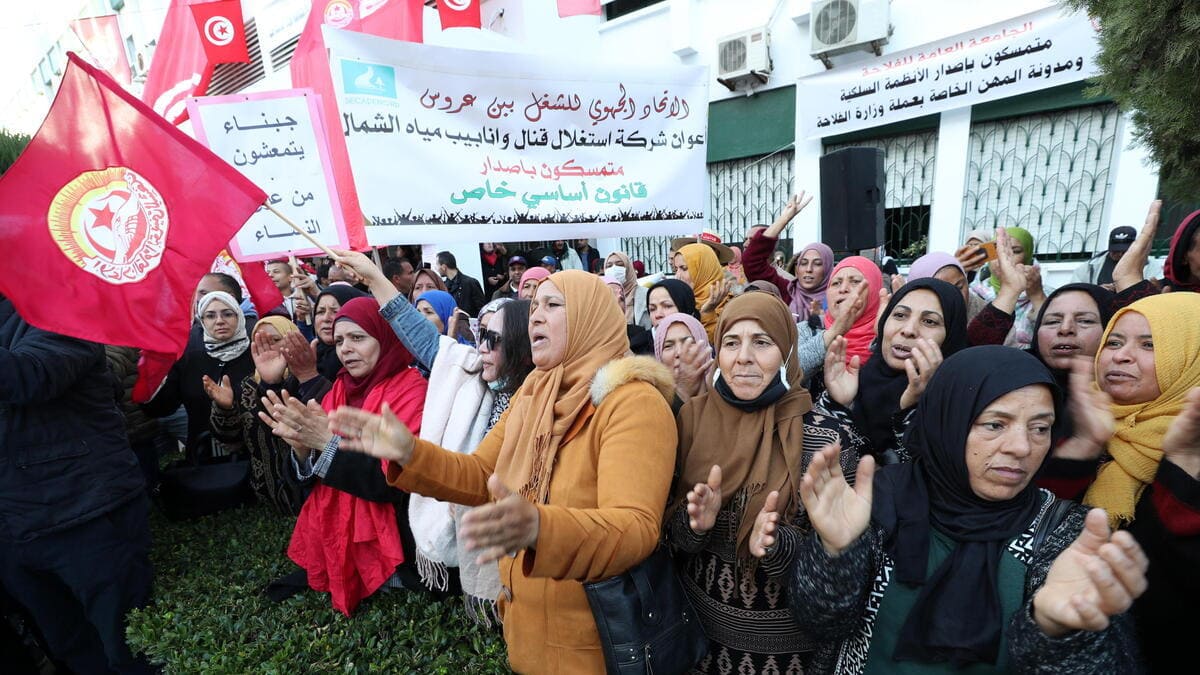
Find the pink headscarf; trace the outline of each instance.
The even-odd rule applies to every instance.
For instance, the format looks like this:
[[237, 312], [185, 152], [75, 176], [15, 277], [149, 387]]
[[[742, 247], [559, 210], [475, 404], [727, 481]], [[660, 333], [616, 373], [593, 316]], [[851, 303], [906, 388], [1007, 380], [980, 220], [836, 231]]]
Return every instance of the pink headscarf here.
[[654, 338], [655, 358], [661, 362], [663, 346], [669, 327], [675, 323], [684, 324], [688, 329], [694, 341], [711, 349], [704, 326], [694, 317], [688, 314], [674, 313], [664, 317], [655, 329]]
[[531, 279], [535, 279], [539, 281], [549, 277], [551, 273], [543, 267], [537, 266], [529, 267], [523, 274], [518, 285], [518, 294], [524, 286], [527, 280]]
[[823, 280], [813, 290], [806, 290], [801, 287], [798, 277], [787, 284], [791, 297], [789, 307], [800, 322], [809, 318], [811, 302], [816, 301], [821, 304], [825, 304], [828, 285], [831, 278], [834, 255], [832, 250], [828, 245], [818, 242], [814, 242], [802, 249], [796, 259], [799, 260], [808, 250], [814, 250], [818, 253], [823, 264], [822, 269], [826, 272]]
[[957, 268], [966, 278], [966, 272], [956, 257], [951, 254], [943, 252], [930, 252], [916, 259], [911, 266], [907, 281], [926, 278], [934, 277], [940, 270], [948, 266]]
[[[849, 267], [859, 271], [863, 276], [868, 287], [866, 306], [861, 314], [844, 336], [847, 342], [846, 356], [847, 364], [854, 355], [860, 356], [860, 364], [865, 364], [870, 354], [870, 347], [876, 335], [876, 317], [879, 307], [879, 293], [882, 287], [882, 275], [877, 265], [867, 258], [860, 256], [851, 256], [838, 263], [830, 273], [828, 279], [832, 280], [842, 269]], [[830, 328], [834, 320], [831, 314], [827, 311], [824, 318], [826, 329]]]

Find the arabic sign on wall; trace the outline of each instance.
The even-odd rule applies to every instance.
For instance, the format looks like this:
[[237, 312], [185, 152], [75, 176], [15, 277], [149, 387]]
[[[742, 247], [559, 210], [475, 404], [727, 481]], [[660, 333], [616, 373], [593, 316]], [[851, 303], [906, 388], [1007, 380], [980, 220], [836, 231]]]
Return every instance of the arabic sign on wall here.
[[1098, 73], [1094, 59], [1098, 49], [1094, 24], [1083, 14], [1064, 14], [1052, 7], [954, 37], [859, 64], [799, 79], [797, 95], [801, 105], [801, 131], [806, 138], [818, 138], [887, 124], [947, 110], [973, 105], [1085, 79]]
[[458, 50], [390, 40], [326, 28], [332, 74], [369, 242], [374, 245], [433, 241], [528, 240], [578, 237], [667, 234], [697, 231], [703, 227], [708, 185], [706, 164], [707, 72], [703, 67], [615, 66], [520, 54]]
[[[348, 241], [329, 166], [327, 145], [324, 133], [317, 133], [315, 124], [319, 124], [318, 97], [307, 88], [240, 95], [196, 98], [188, 100], [189, 114], [194, 121], [197, 138], [219, 156], [233, 165], [267, 193], [270, 204], [326, 246], [348, 248]], [[263, 260], [289, 254], [313, 255], [321, 252], [264, 206], [260, 207], [231, 242], [231, 250], [238, 261]]]

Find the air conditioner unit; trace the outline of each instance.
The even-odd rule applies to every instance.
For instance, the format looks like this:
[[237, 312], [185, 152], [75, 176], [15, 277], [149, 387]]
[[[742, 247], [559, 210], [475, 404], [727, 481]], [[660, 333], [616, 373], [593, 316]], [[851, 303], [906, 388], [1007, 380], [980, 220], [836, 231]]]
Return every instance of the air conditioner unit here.
[[717, 50], [718, 73], [717, 80], [733, 92], [739, 82], [748, 80], [766, 83], [772, 67], [769, 51], [769, 33], [765, 26], [728, 36], [718, 41]]
[[832, 68], [831, 56], [861, 49], [869, 49], [880, 56], [882, 45], [887, 44], [891, 31], [889, 20], [889, 0], [813, 0], [810, 16], [810, 53], [812, 57], [821, 60], [827, 68]]

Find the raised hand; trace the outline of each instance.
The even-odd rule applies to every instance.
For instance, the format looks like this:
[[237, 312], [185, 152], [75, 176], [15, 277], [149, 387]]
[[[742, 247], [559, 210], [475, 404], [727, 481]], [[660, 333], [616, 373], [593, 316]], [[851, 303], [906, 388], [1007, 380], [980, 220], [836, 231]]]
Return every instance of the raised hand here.
[[304, 323], [309, 323], [311, 314], [311, 306], [307, 298], [301, 293], [294, 297], [294, 320], [297, 324]]
[[847, 364], [846, 355], [847, 342], [844, 337], [837, 336], [827, 349], [824, 366], [824, 377], [827, 390], [834, 401], [845, 407], [849, 407], [857, 395], [859, 384], [860, 357], [856, 355]]
[[[825, 338], [827, 347], [835, 337], [843, 335], [848, 331], [861, 316], [865, 309], [868, 300], [869, 288], [865, 282], [857, 286], [853, 297], [848, 302], [844, 302], [841, 309], [825, 332]], [[879, 313], [877, 313], [876, 321], [886, 305], [886, 292], [882, 288], [880, 294], [881, 300]]]
[[[285, 342], [274, 343], [265, 331], [256, 331], [252, 338], [250, 347], [252, 359], [261, 382], [268, 384], [276, 384], [282, 381], [288, 365], [280, 346]], [[297, 331], [292, 335], [300, 335]]]
[[1071, 361], [1069, 406], [1074, 429], [1072, 437], [1052, 450], [1055, 457], [1067, 459], [1094, 460], [1099, 458], [1115, 431], [1115, 421], [1111, 411], [1112, 399], [1095, 385], [1093, 360], [1089, 357], [1076, 356]]
[[202, 377], [202, 385], [207, 396], [217, 405], [222, 409], [229, 410], [234, 407], [234, 392], [228, 375], [223, 375], [220, 384], [213, 381], [207, 374]]
[[[880, 288], [878, 293], [879, 301], [874, 320], [874, 324], [878, 326], [880, 320], [886, 310], [891, 298], [891, 290], [886, 284]], [[866, 287], [865, 282], [861, 286]]]
[[754, 557], [761, 558], [765, 556], [767, 552], [776, 542], [776, 534], [780, 515], [777, 511], [779, 491], [772, 491], [768, 495], [761, 510], [756, 519], [755, 526], [752, 532], [749, 544], [749, 551]]
[[540, 518], [538, 508], [509, 489], [494, 473], [487, 481], [488, 488], [495, 502], [472, 509], [463, 517], [459, 531], [468, 551], [477, 552], [476, 565], [491, 564], [506, 555], [515, 556], [520, 550], [535, 547], [539, 532]]
[[892, 293], [898, 292], [907, 282], [904, 276], [899, 274], [895, 274], [890, 277], [890, 285]]
[[1026, 282], [1026, 294], [1035, 309], [1040, 307], [1044, 302], [1046, 298], [1043, 286], [1043, 281], [1040, 267], [1035, 264], [1019, 266], [1025, 276]]
[[1115, 289], [1118, 293], [1142, 281], [1144, 277], [1144, 271], [1151, 249], [1154, 238], [1159, 224], [1162, 204], [1161, 200], [1152, 201], [1142, 228], [1134, 242], [1114, 267], [1112, 274]]
[[980, 270], [986, 262], [986, 253], [982, 247], [968, 244], [961, 247], [954, 254], [956, 258], [963, 267], [965, 271], [970, 272]]
[[688, 493], [686, 497], [687, 504], [686, 508], [689, 519], [689, 527], [698, 534], [704, 534], [713, 528], [722, 503], [721, 486], [721, 468], [715, 464], [711, 469], [706, 483], [698, 483]]
[[710, 294], [708, 299], [700, 309], [701, 313], [709, 313], [714, 312], [730, 291], [732, 287], [732, 282], [728, 277], [724, 277], [718, 281], [710, 284]]
[[415, 438], [407, 426], [396, 417], [385, 402], [379, 414], [372, 413], [349, 406], [343, 406], [334, 411], [329, 417], [329, 429], [340, 436], [339, 448], [359, 452], [390, 461], [402, 466], [411, 459], [415, 442]]
[[326, 413], [316, 401], [309, 401], [307, 405], [289, 395], [285, 390], [281, 395], [269, 390], [266, 396], [261, 399], [263, 410], [258, 413], [260, 419], [272, 429], [272, 433], [281, 438], [297, 451], [300, 455], [305, 456], [313, 449], [323, 448], [333, 437], [329, 431]]
[[1109, 626], [1109, 618], [1126, 611], [1147, 587], [1146, 573], [1148, 560], [1140, 546], [1127, 531], [1111, 533], [1104, 510], [1092, 509], [1087, 515], [1084, 529], [1071, 545], [1054, 560], [1043, 585], [1033, 596], [1033, 618], [1045, 634], [1055, 637], [1077, 630], [1098, 631]]
[[903, 411], [916, 405], [937, 368], [942, 364], [943, 357], [940, 347], [936, 342], [927, 338], [918, 338], [916, 342], [910, 358], [905, 360], [905, 368], [908, 379], [908, 384], [900, 399], [900, 406]]
[[676, 391], [682, 401], [686, 401], [702, 392], [704, 388], [704, 384], [714, 360], [710, 348], [704, 344], [688, 341], [681, 347], [673, 369]]
[[334, 262], [344, 268], [352, 271], [369, 284], [375, 279], [381, 279], [386, 280], [382, 272], [369, 257], [362, 253], [354, 251], [334, 249]]
[[[318, 375], [316, 356], [316, 350], [318, 339], [313, 339], [311, 343], [307, 342], [302, 334], [297, 331], [285, 335], [280, 350], [281, 355], [292, 374], [300, 382], [306, 382]], [[279, 378], [282, 379], [282, 372]]]
[[1012, 253], [1012, 239], [1004, 228], [996, 228], [996, 244], [997, 258], [992, 264], [990, 271], [1000, 279], [1001, 287], [992, 305], [1008, 314], [1014, 314], [1016, 302], [1022, 292], [1026, 290], [1028, 279], [1023, 269], [1023, 262]]
[[786, 202], [777, 218], [763, 235], [774, 238], [778, 238], [783, 229], [812, 201], [813, 197], [802, 190], [801, 192], [793, 196]]
[[1194, 387], [1186, 396], [1183, 409], [1171, 424], [1163, 439], [1163, 457], [1188, 472], [1195, 479], [1200, 478], [1200, 387]]
[[854, 487], [850, 486], [843, 475], [839, 461], [841, 449], [839, 443], [826, 446], [815, 454], [801, 482], [800, 491], [801, 499], [813, 527], [820, 537], [823, 548], [831, 555], [836, 556], [861, 536], [870, 523], [875, 465], [874, 458], [869, 455], [863, 456], [857, 467]]

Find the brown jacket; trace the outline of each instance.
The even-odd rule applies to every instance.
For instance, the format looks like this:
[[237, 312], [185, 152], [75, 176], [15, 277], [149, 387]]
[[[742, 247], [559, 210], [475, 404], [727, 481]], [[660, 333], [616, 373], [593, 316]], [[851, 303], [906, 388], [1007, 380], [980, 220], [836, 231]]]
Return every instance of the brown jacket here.
[[[512, 669], [529, 673], [604, 673], [598, 633], [581, 583], [616, 576], [644, 559], [656, 546], [675, 461], [678, 434], [668, 401], [673, 392], [673, 381], [666, 368], [649, 357], [629, 357], [609, 363], [596, 374], [591, 389], [591, 405], [581, 414], [560, 447], [551, 479], [549, 503], [538, 506], [540, 521], [537, 545], [499, 563], [502, 589], [499, 605]], [[486, 481], [494, 469], [507, 424], [505, 415], [471, 455], [452, 453], [419, 439], [410, 462], [402, 469], [390, 464], [387, 479], [398, 488], [459, 504], [478, 505], [489, 501]]]

